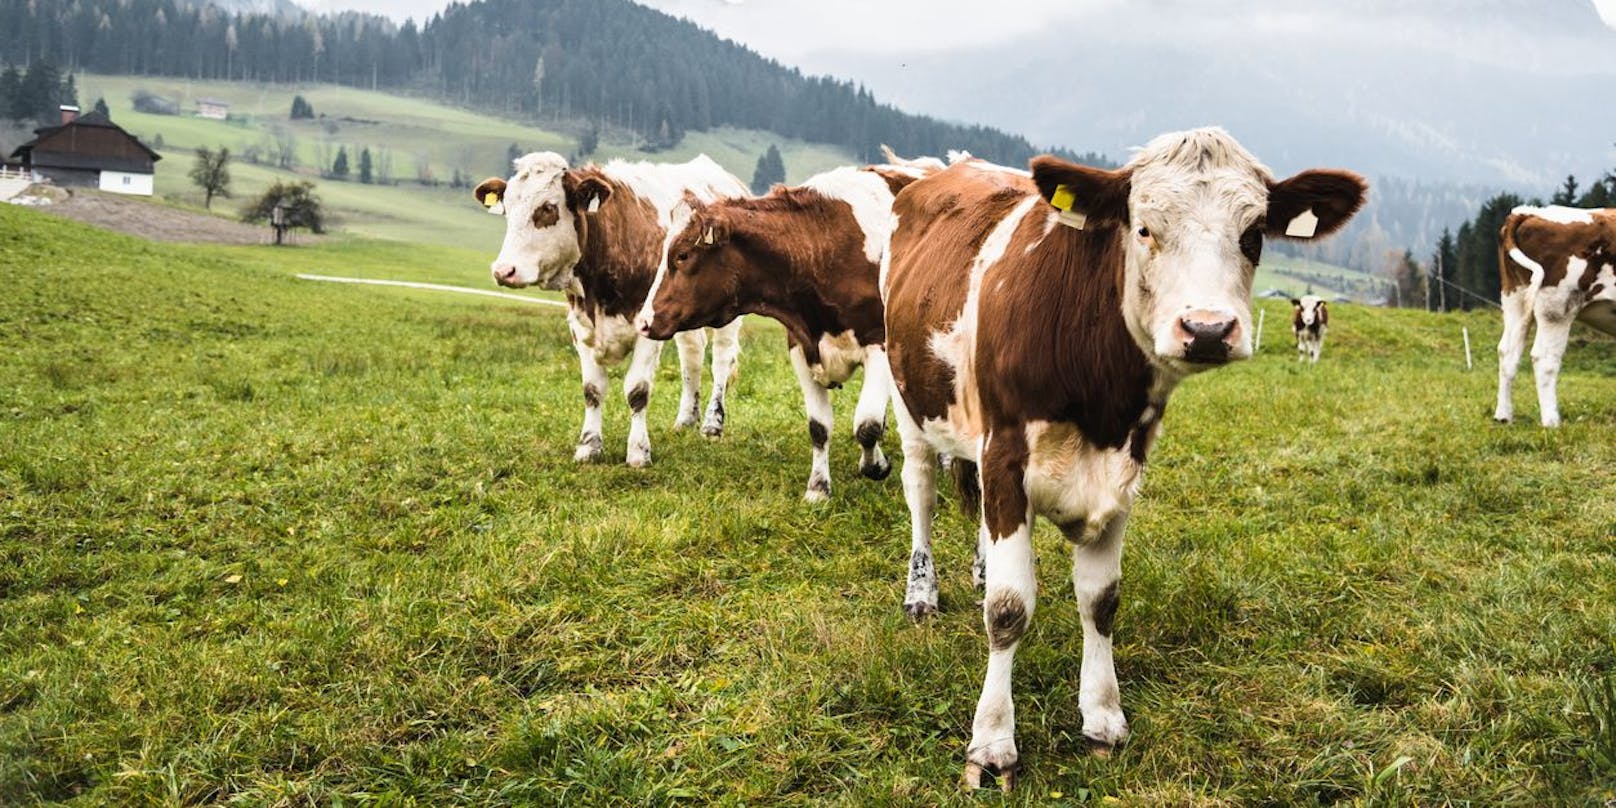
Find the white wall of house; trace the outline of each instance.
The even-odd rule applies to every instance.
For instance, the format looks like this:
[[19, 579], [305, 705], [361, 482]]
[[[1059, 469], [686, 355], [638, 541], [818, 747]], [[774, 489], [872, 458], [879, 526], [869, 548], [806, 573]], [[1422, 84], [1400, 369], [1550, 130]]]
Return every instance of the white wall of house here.
[[99, 189], [108, 192], [134, 195], [151, 196], [153, 192], [153, 175], [126, 172], [102, 171], [100, 174]]

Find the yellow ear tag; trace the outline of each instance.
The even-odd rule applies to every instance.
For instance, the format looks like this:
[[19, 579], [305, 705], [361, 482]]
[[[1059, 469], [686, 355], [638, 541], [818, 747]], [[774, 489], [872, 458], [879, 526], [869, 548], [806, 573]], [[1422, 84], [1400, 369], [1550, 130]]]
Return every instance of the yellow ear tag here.
[[1285, 235], [1288, 237], [1310, 239], [1316, 235], [1319, 219], [1310, 208], [1297, 215], [1288, 223]]
[[1064, 211], [1069, 211], [1075, 202], [1075, 195], [1068, 186], [1061, 184], [1055, 187], [1050, 199], [1050, 204], [1057, 209]]
[[715, 235], [712, 228], [708, 227], [705, 231], [701, 243], [705, 245], [711, 245], [715, 244]]
[[491, 208], [500, 201], [497, 193], [493, 191], [488, 191], [484, 197], [483, 203], [487, 208]]

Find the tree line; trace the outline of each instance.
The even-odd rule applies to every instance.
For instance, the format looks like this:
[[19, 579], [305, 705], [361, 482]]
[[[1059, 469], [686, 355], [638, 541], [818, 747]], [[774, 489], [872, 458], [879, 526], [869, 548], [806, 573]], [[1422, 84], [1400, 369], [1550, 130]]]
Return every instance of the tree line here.
[[71, 74], [63, 76], [55, 64], [43, 60], [36, 60], [24, 71], [10, 64], [0, 71], [0, 117], [19, 123], [33, 122], [40, 126], [58, 124], [60, 105], [78, 105], [75, 77]]
[[[275, 82], [323, 82], [424, 92], [464, 105], [568, 124], [633, 131], [652, 150], [675, 145], [686, 132], [724, 126], [769, 130], [784, 136], [845, 147], [863, 161], [878, 161], [881, 142], [904, 153], [940, 155], [948, 149], [964, 149], [989, 160], [1017, 166], [1041, 151], [1025, 139], [989, 127], [961, 125], [908, 114], [880, 102], [863, 86], [831, 78], [807, 76], [687, 22], [624, 0], [486, 0], [454, 4], [420, 24], [353, 12], [295, 17], [256, 13], [234, 14], [186, 0], [0, 0], [0, 29], [16, 34], [0, 38], [0, 62], [50, 60], [71, 70]], [[1098, 165], [1114, 165], [1101, 156], [1056, 149], [1063, 156]]]

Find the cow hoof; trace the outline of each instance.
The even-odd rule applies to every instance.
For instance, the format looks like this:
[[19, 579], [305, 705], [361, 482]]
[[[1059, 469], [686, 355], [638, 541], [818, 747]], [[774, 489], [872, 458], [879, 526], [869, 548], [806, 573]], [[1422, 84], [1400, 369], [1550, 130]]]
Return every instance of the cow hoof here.
[[1106, 708], [1092, 707], [1084, 710], [1083, 732], [1090, 754], [1100, 758], [1109, 758], [1127, 739], [1129, 731], [1126, 719], [1121, 710], [1117, 708]]
[[1561, 420], [1558, 418], [1546, 418], [1541, 420], [1541, 425], [1546, 428], [1557, 428], [1561, 426]]
[[908, 616], [914, 621], [919, 622], [936, 613], [938, 607], [935, 603], [924, 601], [914, 601], [904, 603], [904, 609]]
[[649, 448], [642, 448], [638, 449], [631, 449], [628, 454], [626, 461], [628, 466], [639, 469], [649, 467], [652, 463], [652, 457]]
[[1013, 760], [1007, 764], [989, 763], [979, 763], [967, 760], [963, 781], [966, 790], [975, 790], [992, 786], [996, 780], [1001, 792], [1008, 793], [1013, 789], [1019, 768], [1019, 763]]
[[675, 430], [681, 431], [693, 428], [697, 425], [697, 421], [694, 415], [689, 415], [680, 417], [675, 421], [673, 426]]
[[1512, 423], [1512, 417], [1503, 417], [1495, 415], [1493, 419], [1496, 424], [1503, 425], [1507, 425]]
[[861, 475], [869, 479], [878, 481], [886, 479], [890, 475], [891, 469], [891, 463], [883, 458], [880, 463], [865, 465], [861, 464], [860, 471]]
[[601, 459], [603, 452], [601, 441], [598, 436], [591, 436], [580, 441], [575, 450], [574, 461], [580, 463], [592, 463], [597, 462]]
[[815, 504], [827, 502], [830, 497], [828, 489], [810, 488], [804, 493], [804, 501], [808, 503]]
[[701, 434], [710, 438], [718, 438], [723, 435], [724, 427], [723, 422], [707, 422], [701, 428]]

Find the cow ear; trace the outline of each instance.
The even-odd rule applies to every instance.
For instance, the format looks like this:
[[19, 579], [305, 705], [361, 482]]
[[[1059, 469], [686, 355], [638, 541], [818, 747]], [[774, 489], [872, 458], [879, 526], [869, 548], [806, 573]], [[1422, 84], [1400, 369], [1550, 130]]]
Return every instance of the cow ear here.
[[1302, 305], [1300, 300], [1296, 298], [1291, 298], [1290, 303], [1296, 308], [1300, 309]]
[[727, 244], [730, 238], [730, 230], [729, 223], [722, 216], [700, 215], [694, 220], [697, 227], [696, 242], [697, 246], [703, 248], [714, 248]]
[[488, 178], [478, 184], [474, 191], [474, 196], [489, 212], [502, 215], [504, 213], [503, 200], [507, 187], [506, 181], [499, 178]]
[[1125, 169], [1112, 171], [1080, 165], [1049, 155], [1034, 157], [1030, 164], [1031, 172], [1041, 197], [1065, 216], [1073, 226], [1082, 227], [1085, 220], [1114, 223], [1128, 221], [1128, 199], [1131, 187], [1131, 171]]
[[610, 185], [597, 175], [580, 173], [575, 171], [563, 172], [563, 185], [568, 207], [578, 212], [594, 213], [610, 196], [612, 192]]
[[1339, 170], [1307, 170], [1282, 181], [1270, 183], [1266, 233], [1272, 237], [1308, 240], [1328, 235], [1340, 229], [1364, 204], [1368, 188], [1366, 181], [1355, 173]]

